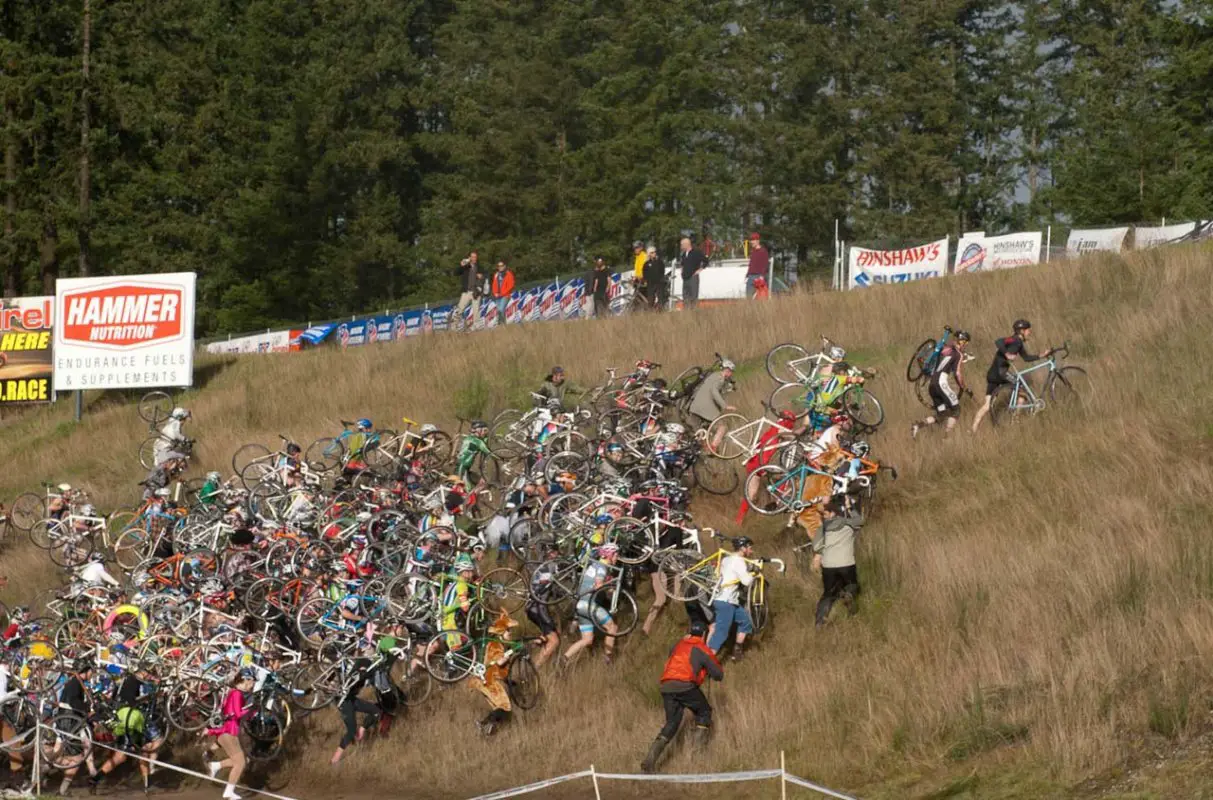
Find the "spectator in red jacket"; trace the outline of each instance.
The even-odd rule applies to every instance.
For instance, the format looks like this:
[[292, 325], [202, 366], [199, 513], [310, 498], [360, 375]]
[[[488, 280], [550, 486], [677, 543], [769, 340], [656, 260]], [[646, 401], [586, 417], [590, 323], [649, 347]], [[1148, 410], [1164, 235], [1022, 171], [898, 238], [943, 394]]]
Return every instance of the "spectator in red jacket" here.
[[504, 260], [499, 260], [496, 266], [496, 270], [491, 279], [491, 294], [498, 311], [498, 325], [506, 325], [506, 305], [514, 289], [515, 279], [513, 272], [509, 268]]
[[765, 282], [767, 278], [770, 263], [768, 250], [762, 245], [760, 234], [754, 231], [750, 237], [749, 263], [746, 278], [746, 290], [747, 298], [752, 298], [757, 290], [755, 284], [756, 279], [760, 278]]

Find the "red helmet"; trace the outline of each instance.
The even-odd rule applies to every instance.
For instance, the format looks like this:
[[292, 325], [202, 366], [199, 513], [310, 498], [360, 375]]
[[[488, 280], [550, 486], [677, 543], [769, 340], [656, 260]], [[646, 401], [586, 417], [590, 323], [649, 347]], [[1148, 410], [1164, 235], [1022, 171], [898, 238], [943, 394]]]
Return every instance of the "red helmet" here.
[[839, 413], [832, 416], [830, 419], [831, 424], [842, 424], [851, 419], [848, 415]]

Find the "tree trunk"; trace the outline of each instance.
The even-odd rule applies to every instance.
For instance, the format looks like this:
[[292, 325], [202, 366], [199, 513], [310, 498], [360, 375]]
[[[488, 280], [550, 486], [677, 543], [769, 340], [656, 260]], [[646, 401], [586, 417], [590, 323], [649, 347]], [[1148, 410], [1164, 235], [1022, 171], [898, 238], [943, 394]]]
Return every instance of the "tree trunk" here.
[[91, 0], [84, 0], [83, 10], [82, 57], [81, 127], [81, 145], [79, 187], [79, 223], [77, 227], [79, 248], [79, 275], [84, 276], [90, 275], [90, 205], [91, 185], [90, 162], [90, 79], [89, 64], [91, 40]]
[[55, 295], [55, 283], [59, 275], [58, 238], [57, 225], [53, 217], [48, 217], [44, 220], [39, 248], [40, 254], [40, 264], [43, 294], [50, 295]]
[[10, 95], [5, 101], [6, 138], [4, 159], [6, 192], [5, 205], [4, 240], [8, 258], [8, 262], [5, 266], [4, 292], [6, 297], [17, 297], [23, 292], [22, 269], [18, 246], [15, 240], [14, 221], [16, 210], [16, 164], [17, 150], [16, 137], [13, 131], [14, 115], [13, 101]]

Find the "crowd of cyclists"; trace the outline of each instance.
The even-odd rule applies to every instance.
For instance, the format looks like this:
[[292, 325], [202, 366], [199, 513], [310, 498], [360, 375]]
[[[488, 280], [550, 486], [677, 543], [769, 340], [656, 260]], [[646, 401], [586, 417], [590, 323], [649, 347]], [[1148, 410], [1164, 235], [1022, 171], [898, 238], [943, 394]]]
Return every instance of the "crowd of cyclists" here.
[[[878, 477], [891, 469], [873, 460], [867, 438], [883, 423], [883, 412], [868, 383], [874, 374], [849, 363], [844, 348], [824, 338], [819, 353], [780, 344], [765, 359], [774, 387], [764, 415], [748, 420], [730, 402], [737, 365], [724, 357], [664, 380], [661, 365], [644, 359], [587, 389], [575, 388], [558, 365], [540, 383], [528, 408], [503, 410], [488, 420], [462, 420], [454, 433], [404, 418], [402, 430], [387, 430], [362, 417], [305, 447], [283, 435], [279, 447], [245, 444], [222, 467], [191, 478], [190, 413], [156, 392], [138, 405], [152, 432], [140, 456], [149, 470], [138, 505], [101, 515], [83, 490], [62, 483], [16, 498], [7, 519], [62, 569], [63, 584], [47, 588], [25, 605], [6, 610], [0, 673], [0, 739], [14, 780], [31, 783], [33, 761], [66, 795], [82, 772], [94, 788], [128, 760], [136, 761], [145, 790], [167, 745], [179, 753], [201, 735], [209, 776], [224, 774], [230, 799], [249, 765], [277, 760], [300, 718], [335, 706], [345, 729], [330, 760], [335, 765], [367, 738], [386, 737], [404, 710], [422, 707], [438, 688], [467, 682], [488, 706], [476, 727], [486, 737], [541, 700], [541, 677], [577, 680], [578, 664], [594, 653], [607, 665], [625, 657], [627, 636], [652, 634], [663, 613], [679, 604], [692, 634], [675, 646], [661, 682], [668, 721], [642, 764], [651, 771], [689, 708], [705, 742], [711, 712], [697, 686], [707, 676], [718, 678], [723, 660], [739, 661], [770, 621], [765, 582], [784, 562], [759, 556], [751, 538], [726, 536], [695, 523], [689, 506], [695, 493], [740, 494], [739, 521], [748, 511], [783, 516], [801, 536], [796, 559], [823, 576], [816, 622], [826, 626], [837, 602], [854, 614], [859, 590], [854, 553], [858, 531], [872, 513]], [[948, 346], [916, 352], [937, 418], [953, 421], [967, 334], [959, 333]], [[1020, 340], [998, 347], [1000, 360], [1029, 355]]]

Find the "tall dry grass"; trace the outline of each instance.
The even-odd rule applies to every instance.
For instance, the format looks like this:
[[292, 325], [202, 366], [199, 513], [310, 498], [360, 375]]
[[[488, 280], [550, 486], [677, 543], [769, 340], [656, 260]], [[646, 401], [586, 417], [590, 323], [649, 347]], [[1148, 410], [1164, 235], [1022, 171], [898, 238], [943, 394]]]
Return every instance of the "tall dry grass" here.
[[[578, 383], [593, 384], [607, 366], [627, 366], [641, 355], [661, 361], [668, 376], [719, 351], [743, 362], [739, 406], [755, 414], [770, 385], [757, 363], [770, 346], [787, 340], [812, 345], [823, 331], [885, 373], [872, 387], [885, 403], [889, 422], [873, 440], [878, 454], [899, 467], [902, 480], [882, 487], [882, 507], [863, 537], [861, 614], [817, 633], [810, 622], [818, 588], [813, 576], [791, 574], [774, 581], [774, 627], [747, 663], [728, 668], [726, 682], [712, 692], [718, 728], [707, 756], [675, 748], [668, 770], [691, 771], [775, 766], [783, 749], [791, 771], [871, 797], [912, 797], [957, 774], [1032, 774], [1031, 796], [1063, 796], [1075, 783], [1128, 762], [1144, 740], [1181, 741], [1202, 729], [1212, 686], [1204, 665], [1213, 655], [1213, 503], [1213, 371], [1205, 354], [1213, 332], [1213, 284], [1209, 249], [1188, 248], [1112, 257], [845, 294], [817, 294], [660, 317], [518, 327], [469, 337], [442, 336], [355, 350], [199, 361], [205, 385], [181, 399], [193, 412], [200, 467], [221, 467], [244, 442], [275, 443], [279, 431], [305, 443], [334, 430], [337, 419], [365, 415], [387, 426], [404, 414], [454, 427], [454, 410], [487, 414], [535, 387], [551, 364], [562, 363]], [[358, 753], [336, 775], [323, 763], [338, 729], [331, 711], [310, 725], [291, 770], [299, 795], [345, 790], [441, 797], [465, 795], [584, 768], [632, 771], [662, 721], [655, 677], [681, 619], [669, 613], [654, 640], [630, 637], [615, 668], [586, 662], [566, 681], [548, 679], [546, 701], [490, 743], [472, 735], [483, 702], [460, 686], [404, 722], [390, 740]], [[951, 322], [975, 333], [971, 383], [981, 388], [993, 340], [1021, 315], [1034, 321], [1037, 345], [1072, 340], [1071, 361], [1089, 368], [1096, 392], [1086, 415], [1055, 413], [977, 436], [908, 438], [908, 422], [922, 413], [900, 371], [914, 344]], [[10, 497], [46, 478], [88, 485], [104, 508], [130, 502], [137, 492], [135, 449], [144, 432], [130, 405], [99, 406], [78, 428], [66, 421], [66, 407], [38, 412], [7, 428], [0, 440], [0, 497]], [[20, 544], [2, 556], [16, 592], [29, 594], [49, 573]], [[777, 522], [751, 518], [745, 526], [765, 552], [787, 555], [788, 543]], [[736, 502], [696, 498], [699, 519], [729, 530]], [[653, 788], [611, 784], [608, 796], [654, 795]], [[754, 785], [725, 792], [769, 797], [772, 790]], [[544, 796], [584, 796], [589, 789], [565, 787]]]

